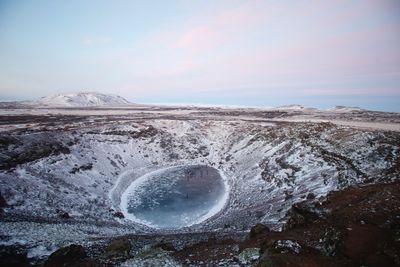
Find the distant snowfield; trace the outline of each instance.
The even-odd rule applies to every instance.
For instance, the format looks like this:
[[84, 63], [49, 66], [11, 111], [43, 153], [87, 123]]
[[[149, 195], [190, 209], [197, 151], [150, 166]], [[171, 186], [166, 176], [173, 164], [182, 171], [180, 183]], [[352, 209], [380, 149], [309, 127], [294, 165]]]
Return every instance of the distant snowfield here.
[[163, 110], [157, 109], [147, 106], [138, 106], [136, 107], [105, 107], [93, 109], [83, 108], [40, 108], [6, 109], [0, 109], [0, 115], [85, 115], [90, 116], [113, 115], [127, 115], [132, 114], [139, 115], [143, 112], [148, 113], [179, 114], [188, 114], [194, 111], [193, 110], [185, 109], [181, 109]]
[[[211, 108], [191, 106], [185, 108], [181, 107], [172, 107], [168, 108], [160, 106], [148, 106], [136, 105], [138, 106], [114, 107], [99, 107], [95, 109], [89, 108], [20, 108], [15, 109], [11, 108], [3, 109], [0, 108], [0, 116], [15, 115], [13, 116], [26, 115], [49, 116], [56, 115], [77, 116], [81, 115], [90, 116], [100, 116], [131, 115], [135, 117], [145, 116], [146, 114], [163, 115], [188, 115], [195, 112], [197, 117], [209, 117], [206, 112], [233, 112], [238, 109], [228, 107], [220, 108], [215, 107]], [[251, 108], [242, 108], [239, 110], [251, 112], [286, 111], [290, 116], [274, 118], [267, 118], [257, 117], [244, 113], [234, 116], [224, 115], [223, 118], [231, 118], [233, 121], [238, 119], [261, 122], [264, 119], [266, 124], [276, 121], [295, 122], [330, 122], [338, 125], [366, 129], [371, 129], [393, 131], [400, 131], [400, 119], [395, 122], [380, 120], [372, 121], [354, 120], [351, 116], [346, 120], [340, 117], [344, 114], [352, 114], [355, 108], [350, 108], [345, 112], [346, 108], [341, 108], [339, 112], [335, 109], [323, 111], [322, 110], [304, 109], [290, 106], [289, 109], [279, 108], [267, 108], [263, 109]], [[18, 126], [14, 123], [13, 126], [8, 127], [7, 125], [0, 126], [0, 131], [9, 130]], [[302, 115], [290, 115], [292, 112], [302, 112]], [[392, 113], [395, 118], [400, 118], [400, 113]], [[22, 124], [18, 127], [22, 128], [27, 125]], [[217, 114], [211, 116], [215, 118]]]
[[354, 122], [344, 121], [332, 120], [332, 123], [334, 123], [338, 125], [361, 128], [374, 129], [380, 130], [395, 131], [400, 131], [400, 124], [396, 123], [375, 122], [364, 122], [352, 121]]
[[239, 105], [219, 104], [214, 104], [194, 103], [166, 103], [168, 102], [162, 103], [164, 102], [156, 103], [149, 102], [147, 103], [141, 103], [143, 104], [151, 106], [170, 107], [177, 107], [175, 108], [184, 107], [198, 107], [205, 108], [203, 107], [210, 108], [215, 108], [234, 109], [274, 109], [274, 107], [268, 106], [261, 106], [243, 105]]
[[308, 118], [303, 116], [301, 117], [295, 117], [287, 118], [273, 119], [277, 121], [296, 122], [311, 122], [315, 123], [324, 122], [328, 122], [333, 123], [337, 125], [346, 126], [357, 128], [368, 129], [382, 130], [391, 131], [400, 131], [400, 123], [379, 122], [357, 121], [349, 121], [330, 119]]

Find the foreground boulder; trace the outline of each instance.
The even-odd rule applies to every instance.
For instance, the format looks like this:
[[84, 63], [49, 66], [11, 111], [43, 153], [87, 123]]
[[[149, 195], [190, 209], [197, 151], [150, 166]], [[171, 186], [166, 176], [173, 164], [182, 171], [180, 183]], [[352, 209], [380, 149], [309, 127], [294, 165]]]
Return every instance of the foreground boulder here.
[[169, 242], [161, 241], [161, 242], [155, 245], [154, 248], [159, 248], [165, 251], [176, 251], [176, 250], [173, 244]]
[[21, 267], [30, 266], [29, 263], [27, 256], [27, 253], [25, 252], [20, 251], [18, 247], [12, 246], [0, 246], [0, 266], [15, 267]]
[[308, 200], [293, 204], [291, 208], [288, 212], [286, 216], [288, 219], [286, 224], [284, 228], [286, 229], [290, 229], [304, 224], [311, 223], [323, 217], [323, 213], [322, 211], [317, 209], [317, 204], [319, 204], [318, 202], [314, 202], [312, 199], [308, 199]]
[[80, 245], [73, 244], [66, 247], [61, 248], [56, 251], [50, 255], [46, 262], [44, 263], [44, 267], [74, 267], [83, 266], [90, 267], [99, 266], [97, 263], [88, 259], [85, 249]]
[[270, 229], [266, 226], [264, 224], [258, 223], [256, 225], [251, 228], [250, 233], [250, 238], [254, 238], [262, 234], [270, 232]]

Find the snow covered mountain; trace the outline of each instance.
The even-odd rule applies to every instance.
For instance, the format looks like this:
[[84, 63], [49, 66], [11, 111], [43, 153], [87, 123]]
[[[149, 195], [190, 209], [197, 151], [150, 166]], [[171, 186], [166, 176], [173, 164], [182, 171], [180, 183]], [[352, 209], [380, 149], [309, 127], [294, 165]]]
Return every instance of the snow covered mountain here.
[[106, 106], [117, 106], [131, 104], [130, 102], [123, 98], [119, 96], [115, 95], [104, 94], [95, 92], [79, 92], [77, 93], [73, 93], [59, 94], [47, 96], [35, 101], [30, 102], [28, 103], [37, 106], [63, 107], [83, 107]]

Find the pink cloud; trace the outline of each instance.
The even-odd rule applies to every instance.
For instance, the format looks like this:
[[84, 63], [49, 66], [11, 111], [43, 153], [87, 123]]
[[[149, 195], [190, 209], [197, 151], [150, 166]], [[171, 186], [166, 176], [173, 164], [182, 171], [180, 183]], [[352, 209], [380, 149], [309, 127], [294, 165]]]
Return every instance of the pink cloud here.
[[242, 6], [225, 10], [213, 15], [205, 16], [207, 19], [196, 17], [188, 22], [189, 27], [175, 37], [175, 39], [172, 44], [173, 48], [189, 50], [193, 52], [207, 52], [218, 47], [234, 42], [243, 37], [243, 34], [252, 30], [261, 20], [266, 19], [263, 10], [257, 9], [256, 5], [242, 5]]
[[[371, 74], [378, 75], [399, 70], [400, 64], [400, 55], [395, 45], [400, 43], [400, 39], [392, 34], [396, 31], [396, 25], [385, 25], [385, 26], [354, 32], [339, 36], [306, 42], [299, 44], [294, 42], [288, 46], [276, 47], [272, 49], [266, 50], [262, 48], [252, 51], [248, 51], [231, 58], [227, 59], [225, 72], [233, 74], [232, 76], [240, 75], [246, 77], [262, 76], [267, 77], [277, 77], [309, 74], [307, 75], [330, 76], [352, 74], [350, 75]], [[377, 47], [384, 47], [384, 50], [375, 49]]]
[[201, 26], [192, 29], [185, 33], [180, 37], [179, 37], [174, 46], [174, 47], [179, 48], [191, 48], [195, 49], [199, 47], [205, 48], [206, 47], [210, 48], [216, 40], [217, 36], [212, 30], [210, 27], [205, 26]]

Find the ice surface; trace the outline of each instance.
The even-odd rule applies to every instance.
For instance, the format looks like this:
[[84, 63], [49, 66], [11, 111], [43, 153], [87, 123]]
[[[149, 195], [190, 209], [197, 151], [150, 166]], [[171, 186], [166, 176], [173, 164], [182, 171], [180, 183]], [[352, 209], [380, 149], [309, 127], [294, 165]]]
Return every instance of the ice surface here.
[[151, 173], [143, 176], [136, 180], [130, 185], [122, 196], [121, 206], [126, 217], [136, 222], [157, 228], [175, 229], [180, 228], [198, 223], [212, 216], [222, 209], [227, 199], [227, 188], [222, 177], [216, 169], [205, 166], [195, 165], [197, 166], [181, 166], [163, 169]]

